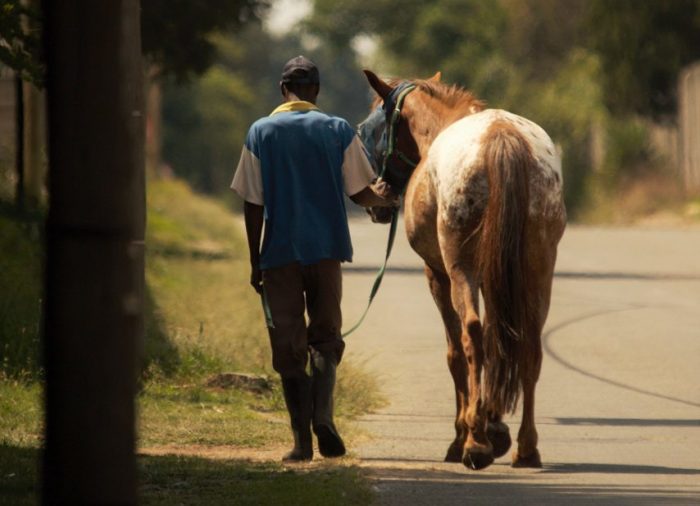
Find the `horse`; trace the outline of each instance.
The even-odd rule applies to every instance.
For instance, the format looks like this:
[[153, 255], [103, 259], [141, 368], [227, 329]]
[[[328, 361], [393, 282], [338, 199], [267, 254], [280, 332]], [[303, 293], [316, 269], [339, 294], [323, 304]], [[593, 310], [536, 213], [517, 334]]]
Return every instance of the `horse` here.
[[[511, 466], [516, 467], [541, 467], [534, 408], [536, 387], [542, 364], [541, 334], [549, 309], [557, 246], [566, 226], [566, 211], [562, 195], [561, 155], [546, 132], [534, 122], [504, 110], [489, 109], [468, 90], [441, 82], [439, 72], [430, 79], [384, 81], [371, 71], [363, 71], [377, 96], [371, 113], [358, 129], [372, 164], [396, 193], [403, 193], [404, 221], [409, 244], [424, 261], [427, 282], [444, 324], [447, 341], [447, 362], [454, 383], [456, 402], [455, 437], [446, 451], [445, 462], [459, 462], [475, 470], [483, 469], [508, 452], [512, 443], [508, 426], [503, 421], [504, 414], [515, 412], [521, 392], [523, 399], [522, 418]], [[373, 221], [388, 222], [384, 207], [369, 209]], [[479, 292], [484, 300], [484, 316], [480, 319]]]

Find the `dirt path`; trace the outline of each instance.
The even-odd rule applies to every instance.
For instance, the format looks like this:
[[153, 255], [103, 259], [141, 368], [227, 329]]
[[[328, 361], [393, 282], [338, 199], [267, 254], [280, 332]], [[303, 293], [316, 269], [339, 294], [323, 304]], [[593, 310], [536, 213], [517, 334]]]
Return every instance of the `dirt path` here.
[[[376, 438], [355, 450], [364, 466], [370, 467], [383, 504], [569, 504], [700, 504], [700, 229], [605, 229], [570, 227], [561, 243], [551, 311], [544, 335], [545, 358], [538, 390], [537, 417], [543, 470], [513, 470], [505, 456], [484, 471], [476, 472], [455, 464], [441, 462], [453, 434], [454, 392], [445, 361], [446, 346], [440, 319], [427, 289], [420, 262], [400, 233], [387, 277], [362, 328], [348, 338], [348, 352], [382, 377], [390, 405], [380, 412], [364, 418], [359, 424]], [[364, 309], [375, 268], [383, 255], [387, 229], [362, 219], [351, 220], [356, 261], [345, 270], [344, 311], [348, 328]], [[517, 435], [519, 416], [508, 419], [512, 435]]]

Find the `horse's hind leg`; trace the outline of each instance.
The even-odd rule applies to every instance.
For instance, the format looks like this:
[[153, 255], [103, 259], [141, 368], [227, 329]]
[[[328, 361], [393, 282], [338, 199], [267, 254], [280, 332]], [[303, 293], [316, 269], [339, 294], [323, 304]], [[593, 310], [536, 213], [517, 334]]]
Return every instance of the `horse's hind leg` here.
[[506, 454], [512, 445], [512, 440], [508, 426], [502, 420], [503, 416], [500, 414], [489, 414], [487, 429], [487, 436], [493, 447], [494, 458], [498, 458]]
[[531, 348], [528, 353], [528, 364], [523, 364], [521, 371], [521, 382], [523, 390], [523, 408], [521, 424], [518, 435], [518, 448], [513, 454], [512, 467], [533, 467], [538, 468], [542, 466], [539, 453], [537, 449], [538, 435], [535, 424], [535, 390], [541, 367], [542, 357], [540, 342], [540, 333], [536, 332], [536, 338], [530, 342]]
[[461, 462], [463, 450], [467, 435], [467, 428], [466, 421], [462, 415], [468, 402], [467, 369], [467, 362], [461, 344], [461, 323], [458, 315], [453, 308], [451, 299], [450, 278], [444, 273], [433, 269], [426, 264], [425, 271], [431, 292], [442, 317], [446, 333], [448, 350], [447, 355], [448, 366], [454, 382], [456, 403], [455, 438], [448, 448], [445, 458], [445, 462]]
[[462, 458], [464, 465], [473, 469], [481, 469], [491, 464], [494, 460], [493, 447], [486, 434], [487, 421], [486, 410], [482, 400], [482, 387], [481, 378], [484, 358], [483, 343], [483, 331], [478, 312], [478, 284], [473, 274], [456, 267], [450, 273], [452, 303], [460, 317], [461, 323], [461, 343], [468, 366], [468, 403], [463, 411], [463, 417], [466, 421], [468, 429], [468, 435]]
[[535, 389], [540, 373], [542, 361], [541, 333], [549, 310], [555, 253], [548, 263], [547, 256], [540, 253], [539, 257], [543, 264], [539, 266], [539, 273], [533, 274], [533, 300], [537, 302], [532, 309], [535, 314], [529, 334], [525, 340], [526, 349], [521, 359], [520, 376], [523, 393], [523, 408], [521, 425], [518, 435], [518, 448], [513, 454], [512, 467], [531, 467], [538, 468], [542, 467], [540, 455], [537, 448], [538, 436], [535, 424]]
[[[495, 411], [494, 406], [487, 402], [488, 410], [487, 436], [493, 447], [494, 458], [498, 458], [507, 454], [512, 444], [509, 428], [507, 424], [503, 422], [503, 410]], [[482, 319], [482, 324], [485, 329], [488, 325], [488, 315], [484, 315]]]

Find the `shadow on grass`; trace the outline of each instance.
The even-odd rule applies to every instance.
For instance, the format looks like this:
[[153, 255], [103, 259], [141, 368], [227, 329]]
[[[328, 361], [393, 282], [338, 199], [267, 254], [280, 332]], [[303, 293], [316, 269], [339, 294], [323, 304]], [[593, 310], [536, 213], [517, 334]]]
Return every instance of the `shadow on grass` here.
[[[43, 229], [45, 217], [41, 211], [21, 211], [7, 202], [0, 200], [0, 248], [2, 255], [0, 266], [0, 286], [13, 288], [0, 291], [0, 369], [7, 376], [34, 379], [41, 377], [40, 348], [40, 327], [43, 293], [42, 269], [44, 250]], [[180, 364], [180, 358], [165, 329], [161, 314], [150, 289], [146, 286], [145, 297], [145, 339], [143, 344], [141, 365], [144, 372], [155, 364], [166, 376], [173, 374]]]
[[145, 293], [145, 335], [142, 353], [141, 372], [146, 375], [155, 365], [165, 376], [170, 376], [176, 372], [181, 362], [178, 350], [171, 340], [166, 330], [164, 321], [158, 305], [154, 298], [150, 287], [146, 286]]
[[[274, 463], [253, 463], [237, 460], [216, 460], [194, 457], [169, 456], [139, 456], [137, 460], [139, 479], [139, 504], [152, 505], [249, 505], [274, 506], [294, 504], [309, 506], [332, 504], [342, 506], [371, 504], [373, 497], [368, 482], [359, 468], [328, 466], [310, 468], [288, 469]], [[37, 504], [39, 498], [38, 465], [40, 450], [0, 445], [0, 504], [16, 505], [20, 506]]]
[[37, 478], [40, 454], [39, 450], [32, 448], [26, 448], [0, 444], [0, 504], [21, 506], [38, 504], [39, 495]]
[[364, 505], [372, 503], [372, 494], [367, 481], [359, 468], [328, 466], [309, 468], [289, 469], [275, 463], [254, 463], [237, 460], [213, 460], [196, 457], [170, 456], [143, 456], [139, 458], [139, 470], [142, 481], [140, 501], [144, 504], [170, 505], [175, 498], [179, 504], [236, 505], [267, 505], [274, 506], [296, 504], [307, 506], [320, 505]]
[[0, 372], [10, 377], [30, 380], [41, 376], [41, 365], [39, 359], [39, 341], [42, 291], [41, 278], [43, 255], [42, 245], [43, 221], [40, 213], [26, 213], [8, 208], [6, 203], [0, 202], [0, 288], [0, 357]]

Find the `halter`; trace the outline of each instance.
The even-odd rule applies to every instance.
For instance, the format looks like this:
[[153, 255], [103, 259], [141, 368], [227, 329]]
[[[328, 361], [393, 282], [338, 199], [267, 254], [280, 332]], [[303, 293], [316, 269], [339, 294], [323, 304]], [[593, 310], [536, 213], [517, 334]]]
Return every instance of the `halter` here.
[[[401, 112], [406, 96], [415, 89], [416, 85], [410, 82], [403, 82], [393, 89], [381, 105], [376, 107], [368, 117], [358, 127], [358, 134], [364, 146], [369, 159], [376, 173], [388, 181], [396, 191], [401, 192], [407, 183], [412, 171], [403, 170], [399, 171], [391, 162], [390, 159], [397, 158], [413, 170], [418, 164], [397, 148], [397, 128], [401, 118]], [[377, 132], [381, 129], [382, 134], [378, 139]], [[387, 123], [387, 113], [391, 113]]]
[[401, 188], [398, 189], [402, 191], [405, 185], [409, 181], [407, 177], [398, 174], [392, 171], [388, 163], [389, 158], [395, 156], [413, 169], [418, 165], [397, 147], [397, 128], [401, 118], [401, 109], [407, 95], [416, 88], [415, 84], [408, 82], [404, 82], [398, 86], [389, 94], [384, 102], [384, 110], [387, 112], [392, 109], [390, 122], [385, 133], [387, 141], [387, 149], [384, 155], [380, 177], [384, 178], [385, 174], [393, 177]]

